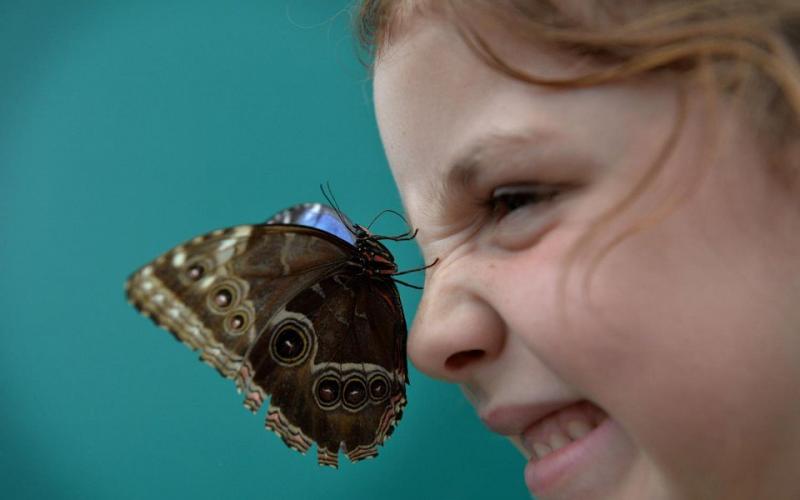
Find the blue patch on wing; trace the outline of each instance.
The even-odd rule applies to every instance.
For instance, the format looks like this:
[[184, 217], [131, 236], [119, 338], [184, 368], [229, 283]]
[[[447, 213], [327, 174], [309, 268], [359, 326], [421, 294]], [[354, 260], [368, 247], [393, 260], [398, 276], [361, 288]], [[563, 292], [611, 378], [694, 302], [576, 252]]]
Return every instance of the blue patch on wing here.
[[353, 244], [355, 244], [355, 238], [354, 236], [336, 214], [325, 211], [315, 212], [310, 210], [302, 213], [295, 223], [312, 227], [325, 231]]
[[318, 203], [307, 203], [291, 207], [277, 214], [266, 222], [271, 223], [296, 224], [312, 227], [324, 231], [337, 237], [355, 246], [356, 242], [356, 238], [346, 224], [353, 225], [345, 216], [345, 221], [341, 220], [339, 215], [332, 207]]

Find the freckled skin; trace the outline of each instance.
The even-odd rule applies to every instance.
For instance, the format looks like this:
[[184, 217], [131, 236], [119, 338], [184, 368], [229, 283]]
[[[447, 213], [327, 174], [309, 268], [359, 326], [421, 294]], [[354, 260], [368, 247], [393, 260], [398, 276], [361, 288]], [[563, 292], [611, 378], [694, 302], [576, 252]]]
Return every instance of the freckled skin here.
[[[441, 260], [427, 272], [425, 290], [410, 334], [409, 353], [415, 365], [432, 376], [464, 385], [478, 409], [550, 399], [588, 399], [607, 411], [618, 427], [613, 443], [590, 469], [539, 498], [581, 498], [610, 499], [800, 498], [795, 474], [800, 458], [800, 268], [800, 210], [798, 193], [779, 187], [746, 124], [731, 106], [720, 106], [723, 128], [716, 162], [702, 155], [711, 128], [701, 92], [691, 86], [686, 95], [686, 120], [662, 173], [642, 195], [587, 244], [568, 274], [563, 303], [557, 292], [568, 252], [597, 218], [629, 192], [654, 161], [678, 115], [679, 94], [675, 82], [653, 78], [586, 89], [558, 91], [523, 84], [486, 67], [442, 20], [418, 18], [396, 39], [376, 65], [374, 88], [378, 124], [392, 170], [427, 261]], [[487, 133], [529, 133], [533, 130], [543, 139], [530, 147], [548, 151], [541, 161], [509, 173], [511, 162], [497, 161], [476, 173], [481, 183], [471, 192], [438, 199], [430, 188], [447, 184], [449, 164]], [[545, 76], [568, 76], [584, 64], [509, 37], [506, 31], [488, 25], [485, 34], [503, 56], [527, 70]], [[577, 186], [547, 205], [523, 205], [498, 220], [487, 215], [478, 200], [507, 185], [540, 183], [568, 182]], [[592, 271], [588, 296], [583, 284], [593, 256], [629, 226], [664, 206], [676, 194], [683, 197], [674, 212], [618, 244]], [[561, 161], [563, 155], [577, 152], [592, 162]]]

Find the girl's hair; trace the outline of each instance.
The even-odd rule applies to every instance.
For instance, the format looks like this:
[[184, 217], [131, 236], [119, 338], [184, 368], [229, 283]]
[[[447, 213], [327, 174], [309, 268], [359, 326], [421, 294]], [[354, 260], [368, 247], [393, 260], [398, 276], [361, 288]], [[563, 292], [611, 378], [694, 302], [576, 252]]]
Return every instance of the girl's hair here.
[[[680, 95], [678, 117], [656, 160], [632, 191], [601, 217], [573, 248], [568, 261], [575, 259], [578, 250], [598, 235], [614, 218], [634, 201], [659, 174], [677, 140], [685, 115], [687, 83], [699, 83], [705, 98], [706, 111], [714, 125], [697, 174], [697, 182], [688, 182], [657, 210], [643, 218], [602, 247], [590, 265], [590, 271], [608, 251], [627, 237], [665, 217], [680, 202], [691, 194], [707, 168], [713, 164], [720, 125], [717, 115], [720, 99], [740, 110], [751, 123], [779, 185], [790, 187], [799, 178], [800, 162], [779, 153], [800, 136], [800, 2], [796, 0], [601, 0], [565, 2], [554, 0], [362, 0], [356, 18], [356, 31], [363, 48], [373, 62], [407, 24], [420, 15], [438, 16], [451, 22], [471, 49], [489, 66], [521, 81], [563, 89], [591, 86], [658, 73], [668, 77], [675, 75]], [[486, 15], [499, 19], [517, 36], [600, 63], [583, 75], [565, 79], [541, 78], [509, 63], [497, 54], [474, 22]], [[565, 3], [582, 8], [583, 12], [568, 12]]]

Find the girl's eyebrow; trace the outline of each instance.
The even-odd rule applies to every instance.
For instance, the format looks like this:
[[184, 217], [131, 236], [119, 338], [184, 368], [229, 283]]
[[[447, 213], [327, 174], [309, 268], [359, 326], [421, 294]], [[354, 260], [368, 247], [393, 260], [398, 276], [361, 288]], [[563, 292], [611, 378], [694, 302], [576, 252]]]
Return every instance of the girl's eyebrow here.
[[531, 129], [512, 133], [504, 132], [491, 132], [475, 140], [446, 167], [434, 194], [434, 198], [440, 207], [451, 196], [459, 196], [469, 193], [474, 193], [481, 174], [499, 164], [506, 164], [514, 162], [523, 162], [530, 163], [538, 151], [544, 148], [555, 136], [554, 132], [543, 129]]

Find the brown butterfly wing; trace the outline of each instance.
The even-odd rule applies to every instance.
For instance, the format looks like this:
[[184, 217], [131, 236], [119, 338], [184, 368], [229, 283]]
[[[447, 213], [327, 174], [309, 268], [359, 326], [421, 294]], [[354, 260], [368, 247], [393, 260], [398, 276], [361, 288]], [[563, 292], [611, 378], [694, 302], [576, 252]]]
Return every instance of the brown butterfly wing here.
[[[126, 284], [127, 296], [137, 309], [193, 349], [201, 351], [200, 358], [218, 370], [223, 376], [235, 379], [238, 388], [246, 391], [245, 405], [255, 412], [267, 396], [272, 396], [266, 424], [291, 447], [304, 452], [317, 441], [319, 463], [336, 466], [340, 448], [354, 461], [377, 455], [376, 447], [390, 435], [403, 412], [407, 374], [405, 350], [406, 326], [395, 284], [387, 277], [369, 277], [354, 259], [354, 247], [327, 233], [308, 227], [278, 224], [234, 227], [198, 237], [173, 249], [133, 274]], [[337, 389], [336, 400], [325, 401]]]
[[267, 413], [267, 427], [279, 434], [289, 447], [305, 452], [313, 442], [317, 443], [319, 464], [337, 466], [339, 449], [344, 451], [353, 462], [377, 455], [377, 446], [385, 441], [402, 415], [407, 377], [405, 350], [406, 328], [395, 285], [387, 279], [341, 272], [325, 278], [298, 294], [273, 316], [264, 333], [247, 356], [242, 373], [250, 374], [250, 382], [245, 384], [247, 396], [246, 405], [255, 411], [268, 395], [272, 395]]
[[320, 237], [318, 231], [300, 226], [254, 225], [218, 230], [177, 246], [131, 275], [125, 286], [128, 299], [137, 309], [191, 348], [200, 351], [200, 357], [227, 378], [235, 378], [245, 354], [253, 344], [274, 311], [305, 287], [348, 260], [347, 248]]

